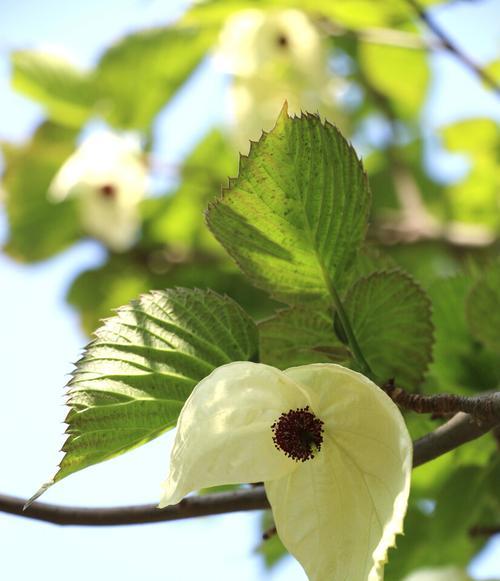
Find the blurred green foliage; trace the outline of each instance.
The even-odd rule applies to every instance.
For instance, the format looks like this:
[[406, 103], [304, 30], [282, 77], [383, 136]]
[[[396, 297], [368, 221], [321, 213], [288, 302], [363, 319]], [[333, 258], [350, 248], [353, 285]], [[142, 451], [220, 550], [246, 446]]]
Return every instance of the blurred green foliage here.
[[[426, 37], [409, 2], [358, 0], [211, 0], [194, 4], [175, 25], [132, 33], [106, 49], [93, 70], [82, 70], [59, 57], [25, 49], [12, 54], [12, 87], [43, 106], [46, 117], [24, 145], [0, 144], [5, 164], [2, 181], [9, 231], [4, 251], [18, 262], [31, 263], [49, 259], [85, 236], [73, 197], [55, 204], [48, 195], [50, 184], [92, 120], [103, 121], [116, 130], [136, 130], [146, 145], [144, 153], [149, 170], [169, 160], [154, 160], [156, 118], [190, 81], [200, 65], [216, 51], [220, 32], [231, 15], [250, 8], [268, 12], [293, 8], [307, 12], [326, 45], [334, 118], [328, 119], [362, 147], [373, 201], [369, 210], [359, 168], [351, 159], [348, 173], [337, 141], [309, 176], [315, 194], [309, 214], [316, 221], [331, 219], [322, 239], [302, 239], [304, 200], [289, 205], [291, 186], [304, 179], [316, 142], [304, 132], [298, 136], [293, 167], [283, 167], [280, 148], [288, 130], [271, 135], [238, 162], [234, 127], [212, 127], [176, 170], [176, 185], [141, 202], [141, 232], [128, 252], [108, 252], [102, 266], [79, 274], [68, 292], [68, 301], [78, 312], [87, 335], [117, 308], [149, 290], [181, 287], [211, 289], [234, 298], [259, 324], [262, 360], [282, 368], [312, 362], [353, 362], [325, 296], [324, 282], [317, 283], [318, 256], [327, 261], [333, 278], [352, 268], [339, 288], [362, 346], [377, 373], [387, 379], [393, 375], [411, 389], [429, 392], [471, 393], [498, 388], [500, 381], [500, 271], [497, 258], [500, 223], [500, 130], [491, 118], [462, 119], [440, 130], [441, 149], [465, 161], [468, 169], [453, 181], [436, 178], [425, 161], [429, 140], [420, 118], [433, 80]], [[486, 539], [469, 535], [472, 525], [500, 523], [498, 443], [489, 435], [416, 470], [405, 535], [391, 553], [385, 579], [398, 581], [413, 569], [427, 565], [467, 564], [483, 545]], [[342, 180], [355, 184], [337, 204], [355, 201], [363, 217], [353, 211], [348, 218], [314, 204], [323, 202], [331, 163]], [[213, 230], [255, 283], [291, 306], [285, 308], [251, 285], [205, 226], [204, 211], [238, 170], [225, 198], [209, 212]], [[277, 284], [276, 257], [298, 252], [304, 258], [302, 270], [291, 267], [282, 285]], [[418, 438], [444, 420], [407, 414], [411, 434]], [[285, 553], [277, 536], [259, 546], [269, 567]], [[253, 262], [259, 229], [275, 241], [265, 257]], [[362, 250], [353, 258], [362, 243], [367, 211], [371, 212], [367, 235], [371, 250]], [[260, 207], [244, 202], [245, 193], [259, 191]], [[340, 239], [344, 243], [334, 261], [328, 244]], [[383, 138], [374, 143], [368, 128], [375, 121]], [[282, 227], [290, 213], [294, 215], [296, 231]], [[488, 71], [498, 79], [499, 60], [489, 65]], [[274, 204], [273, 224], [263, 209]], [[125, 449], [143, 440], [132, 437]], [[306, 305], [304, 298], [323, 299]], [[277, 87], [259, 87], [271, 94]], [[264, 530], [273, 525], [266, 515]], [[393, 269], [396, 265], [414, 277]], [[370, 273], [391, 270], [383, 276]]]

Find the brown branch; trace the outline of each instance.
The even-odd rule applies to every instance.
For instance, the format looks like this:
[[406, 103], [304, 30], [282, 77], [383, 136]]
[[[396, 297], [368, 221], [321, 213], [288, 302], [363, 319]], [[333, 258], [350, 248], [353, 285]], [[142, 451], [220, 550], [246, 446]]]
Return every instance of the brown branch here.
[[466, 413], [460, 412], [454, 416], [447, 422], [428, 434], [425, 435], [414, 443], [414, 448], [413, 467], [415, 468], [451, 451], [466, 443], [482, 436], [496, 426], [500, 424], [500, 418], [498, 417], [483, 421], [479, 423], [473, 417]]
[[408, 4], [413, 8], [419, 17], [439, 40], [441, 41], [442, 47], [455, 56], [458, 60], [478, 77], [485, 84], [489, 86], [497, 96], [500, 96], [500, 86], [494, 78], [488, 72], [483, 69], [468, 56], [448, 35], [432, 18], [426, 10], [419, 4], [418, 0], [407, 0]]
[[475, 525], [469, 529], [469, 535], [472, 537], [492, 536], [500, 533], [500, 525], [494, 525], [490, 526], [484, 525]]
[[[270, 508], [262, 485], [238, 491], [186, 498], [177, 505], [158, 510], [154, 505], [144, 505], [125, 507], [93, 508], [68, 507], [36, 502], [24, 511], [22, 510], [27, 500], [0, 494], [0, 511], [22, 517], [63, 525], [96, 526], [128, 525], [161, 522], [242, 511]], [[446, 423], [414, 443], [413, 467], [417, 467], [485, 434], [500, 423], [499, 416], [479, 424], [469, 414], [459, 413]]]
[[409, 224], [406, 213], [402, 212], [396, 212], [375, 222], [369, 234], [374, 239], [378, 242], [385, 245], [404, 244], [411, 244], [421, 242], [439, 242], [457, 249], [478, 249], [488, 247], [496, 243], [498, 239], [494, 232], [481, 226], [456, 222], [449, 222], [441, 225], [435, 221], [419, 220], [414, 216]]
[[250, 511], [269, 507], [263, 487], [254, 488], [199, 496], [187, 497], [178, 504], [161, 509], [157, 508], [155, 504], [106, 508], [88, 508], [61, 506], [47, 503], [35, 502], [23, 511], [26, 499], [4, 495], [0, 495], [0, 511], [11, 514], [61, 525], [110, 526], [152, 523], [177, 520], [243, 511]]
[[493, 421], [493, 425], [500, 423], [500, 392], [492, 392], [485, 393], [475, 396], [463, 396], [452, 394], [441, 394], [425, 395], [407, 392], [401, 388], [396, 386], [393, 380], [389, 380], [382, 388], [396, 404], [406, 409], [409, 409], [418, 413], [433, 413], [441, 415], [452, 414], [463, 412], [471, 415], [479, 421]]

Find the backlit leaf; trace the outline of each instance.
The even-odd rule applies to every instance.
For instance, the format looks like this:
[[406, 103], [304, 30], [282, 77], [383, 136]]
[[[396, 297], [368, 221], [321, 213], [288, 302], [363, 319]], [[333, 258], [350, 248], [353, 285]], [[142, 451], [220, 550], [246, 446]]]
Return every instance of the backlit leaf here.
[[364, 239], [370, 203], [370, 193], [362, 165], [353, 149], [334, 126], [328, 123], [323, 124], [317, 116], [306, 114], [299, 118], [289, 118], [285, 108], [279, 118], [276, 127], [252, 146], [249, 156], [241, 158], [239, 177], [230, 182], [230, 188], [208, 208], [207, 221], [213, 233], [255, 285], [268, 291], [274, 297], [288, 303], [318, 299], [328, 296], [328, 284], [341, 287], [344, 275], [351, 266]]
[[68, 437], [63, 447], [65, 454], [57, 473], [49, 485], [79, 470], [115, 456], [147, 442], [174, 426], [182, 406], [196, 384], [220, 365], [234, 361], [254, 360], [257, 356], [257, 333], [254, 323], [236, 303], [213, 292], [178, 288], [147, 293], [121, 309], [96, 332], [96, 337], [86, 349], [83, 357], [77, 364], [67, 391], [70, 410], [66, 418]]

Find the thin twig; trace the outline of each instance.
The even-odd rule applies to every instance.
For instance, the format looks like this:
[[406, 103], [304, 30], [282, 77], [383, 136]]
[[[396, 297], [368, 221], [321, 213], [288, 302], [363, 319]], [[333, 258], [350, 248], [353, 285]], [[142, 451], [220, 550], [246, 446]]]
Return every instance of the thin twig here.
[[407, 0], [408, 4], [413, 8], [420, 18], [432, 32], [441, 41], [443, 48], [452, 54], [465, 66], [470, 70], [481, 80], [492, 89], [497, 96], [500, 96], [500, 86], [493, 77], [470, 58], [448, 35], [433, 19], [425, 9], [421, 6], [417, 0]]
[[[209, 495], [188, 497], [175, 506], [159, 509], [152, 505], [106, 508], [91, 508], [67, 507], [37, 502], [33, 503], [27, 510], [22, 511], [26, 500], [6, 495], [0, 495], [0, 511], [27, 518], [63, 525], [96, 526], [125, 525], [161, 522], [204, 516], [269, 508], [264, 488], [260, 486], [236, 491]], [[452, 419], [429, 434], [414, 442], [413, 466], [417, 467], [485, 434], [500, 423], [499, 417], [478, 424], [469, 414], [457, 413]]]
[[339, 22], [326, 19], [321, 19], [319, 24], [323, 32], [331, 37], [351, 36], [368, 43], [418, 50], [432, 50], [444, 48], [439, 38], [436, 42], [428, 42], [416, 33], [407, 32], [391, 28], [375, 27], [377, 28], [367, 27], [356, 29], [347, 27]]
[[264, 540], [268, 540], [270, 539], [277, 534], [277, 531], [276, 526], [273, 525], [273, 526], [266, 530], [262, 535], [262, 539]]

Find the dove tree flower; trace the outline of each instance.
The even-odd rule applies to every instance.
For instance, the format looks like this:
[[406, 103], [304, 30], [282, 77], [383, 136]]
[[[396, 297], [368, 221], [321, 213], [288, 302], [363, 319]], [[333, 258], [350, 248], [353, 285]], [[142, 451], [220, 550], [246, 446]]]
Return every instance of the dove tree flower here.
[[335, 364], [313, 364], [282, 371], [264, 364], [236, 362], [218, 368], [196, 386], [181, 412], [168, 475], [159, 507], [176, 504], [188, 493], [202, 488], [224, 484], [263, 482], [272, 510], [278, 534], [289, 552], [297, 558], [312, 581], [375, 581], [383, 579], [383, 570], [388, 548], [394, 544], [396, 534], [401, 532], [409, 493], [412, 458], [412, 444], [404, 421], [397, 407], [383, 391], [361, 374]]
[[108, 131], [100, 131], [89, 136], [77, 150], [62, 166], [49, 187], [49, 195], [53, 201], [60, 201], [72, 197], [77, 199], [82, 227], [88, 234], [100, 240], [112, 250], [118, 252], [126, 251], [134, 243], [140, 224], [139, 203], [144, 197], [148, 183], [148, 172], [138, 142], [131, 136], [124, 137]]
[[248, 139], [257, 140], [263, 130], [267, 131], [272, 128], [284, 101], [288, 102], [290, 112], [300, 114], [301, 110], [318, 111], [323, 114], [332, 113], [334, 81], [328, 70], [328, 56], [322, 35], [305, 13], [295, 9], [271, 10], [248, 9], [237, 12], [228, 19], [221, 33], [216, 58], [221, 68], [232, 75], [233, 79], [229, 95], [235, 119], [236, 138], [241, 148], [248, 148]]

